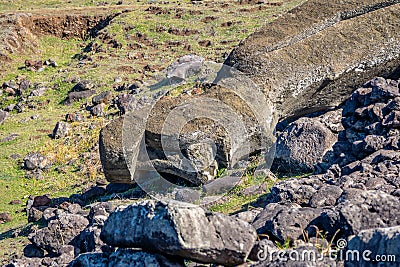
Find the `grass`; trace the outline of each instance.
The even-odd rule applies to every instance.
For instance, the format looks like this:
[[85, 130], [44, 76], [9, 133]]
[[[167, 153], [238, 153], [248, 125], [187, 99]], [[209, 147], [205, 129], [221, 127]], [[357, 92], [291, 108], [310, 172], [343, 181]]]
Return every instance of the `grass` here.
[[[4, 125], [0, 126], [1, 137], [5, 137], [13, 133], [20, 134], [16, 140], [10, 142], [0, 143], [0, 168], [1, 172], [0, 187], [4, 190], [0, 202], [0, 210], [10, 212], [15, 214], [13, 223], [0, 225], [0, 231], [10, 227], [17, 226], [26, 221], [25, 215], [21, 213], [16, 213], [20, 208], [7, 204], [12, 200], [19, 199], [25, 202], [29, 195], [37, 195], [45, 193], [50, 193], [54, 198], [58, 195], [68, 195], [74, 191], [74, 185], [84, 182], [86, 178], [74, 173], [73, 170], [76, 166], [71, 166], [66, 174], [56, 172], [55, 167], [66, 165], [67, 162], [73, 159], [78, 160], [80, 154], [86, 151], [97, 142], [99, 127], [89, 133], [85, 133], [85, 129], [80, 129], [80, 127], [84, 128], [85, 125], [76, 126], [77, 133], [68, 139], [60, 140], [53, 140], [48, 137], [57, 122], [64, 118], [61, 116], [69, 111], [67, 107], [59, 107], [56, 109], [51, 105], [43, 110], [25, 112], [18, 114], [14, 114]], [[49, 172], [44, 173], [44, 180], [29, 179], [25, 177], [25, 173], [21, 168], [22, 158], [31, 151], [37, 151], [43, 153], [52, 161], [53, 165]], [[34, 114], [39, 114], [39, 119], [35, 121], [28, 119]], [[16, 160], [9, 159], [12, 154], [17, 154], [21, 157]], [[75, 137], [81, 134], [88, 137], [78, 141]], [[27, 123], [23, 120], [28, 118]], [[95, 177], [90, 177], [92, 181]]]
[[21, 0], [2, 0], [0, 3], [0, 10], [4, 12], [12, 12], [19, 11], [19, 12], [36, 10], [38, 9], [53, 8], [51, 9], [64, 8], [79, 7], [94, 6], [97, 2], [90, 0], [76, 0], [72, 1], [54, 0], [43, 0], [35, 1], [31, 0], [27, 1]]
[[[13, 238], [7, 238], [0, 240], [1, 244], [2, 244], [3, 248], [9, 248], [7, 249], [0, 249], [0, 259], [4, 259], [16, 257], [21, 256], [23, 253], [23, 249], [29, 242], [26, 237], [15, 237]], [[8, 262], [4, 261], [2, 263], [6, 264]]]
[[[96, 153], [91, 149], [97, 142], [100, 129], [108, 122], [108, 118], [90, 118], [88, 111], [81, 111], [86, 102], [82, 101], [69, 106], [61, 104], [68, 92], [75, 85], [67, 81], [75, 77], [92, 80], [96, 85], [97, 93], [107, 90], [113, 91], [115, 77], [121, 77], [124, 83], [132, 83], [145, 80], [164, 69], [179, 57], [190, 53], [202, 56], [207, 60], [222, 62], [234, 46], [264, 24], [273, 20], [276, 16], [303, 2], [302, 0], [283, 1], [281, 5], [256, 5], [265, 9], [254, 9], [255, 5], [240, 5], [228, 0], [204, 0], [202, 5], [192, 5], [190, 0], [168, 2], [163, 4], [157, 2], [129, 0], [123, 2], [122, 6], [116, 5], [118, 1], [109, 1], [105, 8], [112, 12], [125, 9], [131, 10], [115, 18], [110, 25], [101, 31], [97, 37], [88, 37], [83, 40], [77, 39], [62, 39], [52, 36], [36, 36], [38, 47], [33, 51], [28, 50], [9, 54], [11, 61], [3, 64], [0, 73], [0, 82], [12, 80], [23, 77], [30, 80], [31, 84], [40, 83], [48, 88], [44, 96], [32, 98], [35, 102], [49, 102], [35, 110], [26, 109], [23, 113], [12, 112], [11, 116], [0, 126], [0, 139], [13, 134], [20, 135], [13, 141], [0, 143], [0, 212], [8, 212], [12, 214], [12, 222], [0, 224], [0, 230], [3, 234], [0, 240], [0, 247], [10, 249], [0, 249], [0, 258], [5, 258], [11, 255], [13, 251], [20, 251], [27, 237], [13, 238], [6, 234], [9, 230], [26, 226], [27, 218], [23, 211], [25, 202], [30, 195], [50, 194], [51, 197], [68, 196], [81, 190], [98, 179], [104, 178], [99, 171], [100, 162], [96, 159], [90, 159], [85, 154]], [[96, 7], [100, 1], [84, 0], [71, 1], [51, 0], [30, 1], [16, 0], [0, 1], [0, 14], [18, 12], [70, 14], [72, 9], [81, 10], [88, 14], [96, 14], [101, 7]], [[256, 184], [273, 182], [248, 174], [243, 183], [231, 192], [228, 202], [213, 206], [212, 210], [227, 213], [234, 212], [248, 207], [258, 196], [242, 196], [238, 193], [245, 187]], [[21, 167], [23, 156], [32, 151], [40, 152], [51, 160], [53, 166], [44, 173], [42, 180], [27, 178], [25, 171]], [[74, 123], [71, 136], [55, 141], [49, 137], [56, 123], [64, 119], [65, 114], [79, 111], [85, 116], [85, 122]], [[25, 59], [45, 60], [50, 58], [54, 60], [60, 65], [56, 68], [50, 67], [41, 72], [33, 72], [23, 68]], [[0, 100], [0, 109], [19, 101], [18, 97], [1, 95]], [[95, 42], [102, 46], [103, 51], [85, 53], [81, 51], [91, 42]], [[191, 35], [185, 36], [177, 35], [172, 32], [177, 29], [179, 31], [192, 31]], [[162, 14], [146, 11], [150, 8], [167, 11]], [[10, 200], [22, 200], [22, 205], [10, 205]], [[83, 57], [90, 57], [86, 64], [80, 65]], [[203, 46], [201, 41], [210, 41], [210, 46]], [[31, 115], [40, 115], [37, 120], [30, 119]], [[185, 88], [176, 88], [175, 95]], [[114, 48], [112, 43], [118, 43], [120, 47]], [[19, 155], [18, 159], [11, 159], [12, 155]], [[271, 4], [281, 1], [271, 0]], [[110, 109], [109, 114], [116, 111]]]
[[216, 204], [210, 207], [209, 210], [226, 214], [233, 214], [242, 211], [246, 211], [254, 208], [252, 205], [262, 194], [249, 195], [247, 196], [240, 193], [242, 189], [255, 185], [267, 184], [268, 189], [273, 186], [274, 182], [271, 180], [262, 176], [256, 177], [249, 175], [247, 175], [241, 183], [231, 190], [228, 194], [228, 200], [223, 203]]
[[[259, 185], [266, 184], [267, 192], [265, 193], [269, 193], [269, 189], [275, 185], [276, 181], [270, 177], [266, 177], [262, 175], [256, 176], [254, 174], [259, 158], [255, 158], [247, 169], [244, 176], [239, 184], [232, 189], [228, 194], [228, 200], [223, 203], [219, 203], [214, 205], [209, 208], [211, 211], [218, 212], [226, 214], [233, 214], [238, 212], [250, 210], [254, 208], [253, 204], [257, 204], [257, 200], [264, 194], [259, 194], [246, 196], [241, 194], [242, 190], [249, 187]], [[281, 181], [290, 178], [298, 179], [307, 177], [312, 174], [307, 174], [292, 176], [280, 176], [277, 174], [273, 174]], [[226, 169], [220, 169], [221, 173], [225, 173]], [[218, 171], [217, 178], [221, 174]]]
[[[66, 78], [60, 70], [69, 68], [72, 56], [81, 51], [79, 40], [63, 40], [49, 36], [40, 37], [40, 51], [34, 59], [43, 58], [43, 59], [52, 58], [58, 63], [59, 68], [47, 68], [41, 72], [33, 72], [19, 67], [23, 66], [24, 59], [28, 57], [33, 58], [31, 54], [11, 55], [13, 66], [8, 73], [4, 76], [4, 80], [15, 79], [16, 75], [29, 79], [32, 84], [41, 83], [48, 88], [45, 95], [41, 97], [35, 97], [34, 100], [39, 102], [49, 100], [47, 105], [36, 110], [27, 110], [21, 113], [14, 112], [4, 124], [0, 125], [0, 140], [12, 134], [19, 134], [15, 141], [0, 143], [0, 187], [3, 193], [0, 202], [0, 212], [10, 212], [14, 218], [12, 222], [0, 225], [0, 232], [26, 224], [27, 219], [25, 213], [21, 212], [22, 206], [9, 205], [9, 201], [18, 199], [25, 203], [29, 195], [38, 195], [50, 193], [52, 197], [65, 196], [78, 192], [83, 183], [93, 182], [96, 177], [93, 173], [88, 177], [78, 173], [74, 172], [78, 164], [85, 163], [79, 157], [82, 153], [86, 152], [97, 142], [99, 131], [104, 124], [106, 120], [88, 118], [85, 123], [74, 124], [74, 134], [66, 139], [53, 140], [49, 137], [56, 123], [64, 119], [66, 114], [79, 109], [79, 103], [72, 107], [60, 105], [73, 85], [62, 81]], [[49, 171], [44, 173], [44, 180], [38, 180], [25, 178], [25, 173], [21, 167], [22, 160], [25, 155], [33, 151], [41, 152], [52, 161], [53, 165]], [[0, 100], [1, 107], [18, 103], [18, 97], [6, 97]], [[66, 166], [67, 173], [60, 173], [54, 170], [72, 160], [78, 160], [74, 166]], [[93, 130], [88, 130], [91, 123], [99, 126]], [[11, 159], [10, 155], [20, 155], [17, 160]], [[34, 115], [40, 115], [36, 121], [29, 118]]]
[[[223, 203], [219, 203], [214, 205], [209, 208], [211, 211], [224, 213], [225, 214], [231, 214], [252, 209], [253, 207], [252, 205], [262, 194], [244, 195], [241, 193], [243, 189], [253, 186], [260, 185], [267, 185], [268, 190], [274, 185], [275, 180], [270, 177], [266, 177], [262, 175], [254, 175], [254, 171], [255, 171], [262, 157], [253, 157], [250, 164], [245, 171], [242, 179], [239, 184], [234, 187], [228, 194], [228, 200]], [[220, 169], [222, 176], [226, 171], [225, 169]]]

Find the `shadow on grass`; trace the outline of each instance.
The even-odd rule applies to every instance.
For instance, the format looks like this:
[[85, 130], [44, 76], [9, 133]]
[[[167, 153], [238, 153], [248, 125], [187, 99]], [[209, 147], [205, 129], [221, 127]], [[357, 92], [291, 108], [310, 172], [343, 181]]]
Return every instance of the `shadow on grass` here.
[[20, 237], [26, 237], [33, 231], [34, 225], [36, 229], [36, 227], [43, 228], [44, 226], [44, 224], [40, 222], [35, 222], [37, 223], [30, 223], [27, 225], [8, 230], [2, 233], [0, 233], [0, 241], [11, 238]]

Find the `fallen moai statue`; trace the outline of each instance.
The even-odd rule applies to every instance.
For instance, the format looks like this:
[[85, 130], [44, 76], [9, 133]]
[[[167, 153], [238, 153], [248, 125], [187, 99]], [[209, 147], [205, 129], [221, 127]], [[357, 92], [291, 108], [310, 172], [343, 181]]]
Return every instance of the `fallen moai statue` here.
[[[142, 178], [149, 181], [162, 175], [170, 180], [183, 179], [196, 186], [203, 184], [214, 177], [217, 169], [234, 167], [251, 154], [271, 148], [275, 125], [278, 120], [336, 106], [344, 101], [359, 86], [372, 77], [376, 76], [391, 77], [400, 75], [400, 34], [397, 27], [400, 17], [400, 1], [329, 1], [311, 0], [302, 4], [250, 36], [234, 49], [213, 80], [199, 78], [191, 90], [176, 97], [165, 95], [154, 100], [151, 107], [138, 109], [104, 128], [100, 137], [100, 150], [104, 171], [109, 182], [133, 183]], [[207, 63], [197, 60], [192, 70], [189, 56], [184, 65], [186, 71], [191, 69], [190, 75], [180, 75], [181, 79], [201, 71], [200, 65]]]

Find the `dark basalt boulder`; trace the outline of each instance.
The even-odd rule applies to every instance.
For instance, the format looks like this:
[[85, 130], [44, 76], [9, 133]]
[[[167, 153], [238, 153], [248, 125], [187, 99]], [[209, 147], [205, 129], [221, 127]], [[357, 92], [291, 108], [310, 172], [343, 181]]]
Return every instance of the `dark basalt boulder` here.
[[129, 248], [135, 248], [140, 247], [146, 250], [174, 256], [178, 256], [200, 262], [221, 264], [227, 266], [235, 266], [245, 262], [256, 240], [257, 236], [255, 229], [246, 222], [222, 214], [209, 212], [196, 205], [173, 201], [169, 202], [157, 202], [149, 200], [116, 209], [105, 222], [101, 235], [101, 239], [110, 246]]

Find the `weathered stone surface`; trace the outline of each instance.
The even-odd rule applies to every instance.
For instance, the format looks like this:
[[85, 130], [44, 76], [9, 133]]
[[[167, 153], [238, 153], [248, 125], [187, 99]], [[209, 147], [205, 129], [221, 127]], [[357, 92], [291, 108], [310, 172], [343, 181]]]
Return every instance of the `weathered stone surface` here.
[[344, 130], [344, 128], [342, 124], [342, 115], [343, 111], [342, 108], [336, 108], [336, 109], [325, 112], [321, 115], [316, 118], [319, 122], [323, 123], [329, 130], [336, 134]]
[[66, 114], [65, 120], [68, 122], [80, 122], [84, 120], [83, 116], [80, 113], [76, 112], [74, 113], [72, 113]]
[[[239, 160], [253, 151], [264, 148], [266, 136], [269, 133], [262, 126], [263, 121], [257, 115], [250, 105], [254, 105], [258, 102], [254, 100], [249, 100], [242, 97], [244, 93], [251, 94], [250, 90], [246, 92], [242, 92], [243, 88], [239, 89], [226, 89], [225, 84], [220, 86], [206, 87], [200, 99], [194, 99], [190, 96], [184, 95], [174, 98], [163, 98], [156, 103], [149, 117], [146, 128], [146, 143], [155, 150], [161, 150], [165, 152], [173, 152], [178, 148], [174, 147], [177, 139], [180, 147], [185, 151], [190, 150], [189, 146], [194, 144], [212, 142], [218, 148], [216, 152], [215, 158], [220, 167], [234, 166]], [[180, 134], [177, 127], [182, 127]], [[263, 114], [265, 118], [267, 121], [267, 115]]]
[[42, 219], [43, 217], [44, 221], [48, 222], [56, 218], [58, 210], [56, 209], [58, 208], [48, 208], [43, 211]]
[[[369, 250], [371, 253], [367, 257], [372, 260], [378, 255], [385, 257], [384, 261], [382, 257], [382, 266], [398, 266], [400, 255], [400, 226], [395, 226], [393, 227], [372, 229], [368, 230], [363, 230], [357, 235], [351, 237], [348, 243], [347, 250], [359, 251], [361, 255], [362, 252]], [[350, 267], [361, 266], [369, 267], [370, 266], [377, 266], [376, 262], [366, 261], [362, 256], [360, 261], [350, 259], [346, 262], [346, 266]]]
[[283, 181], [276, 184], [270, 189], [270, 198], [272, 202], [281, 203], [296, 203], [300, 205], [308, 205], [310, 200], [317, 191], [323, 184], [323, 182], [315, 176], [310, 177], [298, 179], [294, 178]]
[[48, 159], [44, 156], [38, 153], [29, 153], [24, 159], [24, 167], [26, 170], [30, 170], [43, 169], [48, 165]]
[[[130, 123], [135, 132], [127, 139], [135, 145], [124, 144], [129, 151], [132, 158], [121, 164], [122, 141], [118, 147], [113, 147], [106, 145], [101, 147], [103, 165], [108, 181], [113, 182], [124, 182], [125, 176], [129, 173], [133, 176], [146, 176], [145, 171], [152, 168], [162, 175], [167, 174], [180, 179], [184, 179], [195, 185], [200, 185], [214, 177], [218, 163], [218, 168], [232, 167], [252, 153], [266, 148], [269, 141], [272, 145], [272, 129], [267, 130], [267, 120], [271, 118], [269, 109], [260, 108], [265, 98], [262, 93], [256, 94], [251, 89], [251, 85], [244, 84], [239, 88], [226, 89], [223, 85], [196, 89], [201, 91], [202, 97], [194, 98], [187, 94], [176, 97], [161, 97], [150, 109], [142, 108], [148, 112], [144, 113], [141, 108], [130, 113], [125, 122]], [[108, 130], [109, 135], [101, 140], [105, 145], [112, 138], [118, 141], [120, 137], [113, 136], [121, 133], [125, 123], [120, 121], [113, 124]], [[142, 165], [138, 168], [138, 158], [139, 144], [144, 136], [146, 146], [143, 152], [147, 158], [139, 160]], [[235, 77], [224, 85], [240, 84]], [[125, 174], [117, 177], [113, 172]], [[139, 132], [145, 127], [145, 133]], [[103, 130], [104, 137], [107, 130]]]
[[213, 180], [217, 173], [218, 167], [215, 157], [217, 152], [217, 148], [211, 144], [205, 143], [193, 143], [188, 146], [187, 149], [188, 158], [192, 164], [193, 168], [199, 173], [200, 180], [205, 181]]
[[262, 210], [261, 208], [253, 208], [253, 209], [245, 211], [240, 212], [234, 215], [231, 216], [235, 218], [242, 220], [251, 224], [257, 216]]
[[208, 183], [203, 186], [203, 192], [208, 195], [215, 195], [222, 194], [227, 192], [233, 188], [240, 182], [241, 178], [242, 177], [230, 176], [225, 176], [220, 178], [219, 178], [212, 181]]
[[199, 203], [201, 195], [201, 192], [197, 190], [195, 190], [188, 188], [183, 188], [181, 189], [177, 189], [174, 191], [175, 195], [174, 196], [175, 200], [182, 202], [194, 203], [195, 204]]
[[64, 102], [65, 105], [69, 105], [73, 103], [74, 102], [84, 99], [86, 99], [90, 97], [96, 93], [96, 91], [94, 90], [86, 90], [84, 91], [80, 91], [76, 92], [74, 91], [69, 93], [67, 97]]
[[[263, 184], [258, 184], [250, 186], [246, 188], [243, 188], [239, 193], [239, 195], [246, 196], [252, 196], [264, 194], [268, 192], [270, 187], [269, 183], [261, 183]], [[256, 174], [255, 176], [257, 177]]]
[[100, 146], [100, 154], [104, 172], [106, 177], [110, 182], [110, 180], [119, 179], [116, 181], [125, 181], [125, 183], [131, 183], [131, 178], [125, 157], [123, 149], [122, 140], [122, 136], [123, 118], [120, 118], [113, 121], [101, 130], [100, 135], [99, 148]]
[[69, 123], [60, 121], [62, 122], [60, 122], [57, 123], [53, 131], [53, 138], [58, 139], [58, 138], [62, 138], [66, 136], [71, 132], [72, 128], [72, 127]]
[[31, 85], [31, 84], [30, 80], [26, 79], [22, 79], [24, 80], [20, 81], [19, 86], [18, 88], [20, 92], [23, 92], [27, 90]]
[[100, 237], [101, 231], [101, 227], [96, 225], [90, 225], [82, 231], [76, 239], [76, 245], [80, 250], [81, 253], [92, 252], [101, 252], [101, 247], [105, 245], [101, 240]]
[[47, 195], [43, 195], [41, 196], [35, 196], [33, 199], [33, 207], [45, 206], [49, 206], [51, 203], [51, 198]]
[[400, 212], [398, 208], [399, 204], [399, 200], [395, 197], [383, 192], [372, 190], [368, 191], [358, 190], [350, 190], [345, 192], [341, 199], [343, 202], [337, 206], [340, 213], [342, 222], [352, 234], [357, 234], [363, 230], [375, 228], [396, 226], [400, 224]]
[[292, 205], [288, 206], [276, 204], [269, 204], [256, 218], [252, 224], [257, 230], [257, 234], [267, 234], [272, 236], [281, 242], [283, 242], [287, 239], [295, 240], [302, 238], [306, 229], [311, 227], [310, 223], [320, 215], [323, 210], [318, 208], [317, 209], [305, 207], [305, 208], [293, 206]]
[[71, 245], [64, 245], [59, 249], [58, 254], [59, 255], [56, 261], [59, 265], [66, 265], [70, 263], [75, 257], [75, 247]]
[[268, 227], [265, 223], [270, 220], [281, 211], [285, 209], [296, 208], [300, 208], [301, 206], [294, 204], [283, 205], [276, 203], [270, 203], [258, 214], [252, 223], [253, 227], [257, 230], [258, 233], [264, 233], [267, 231]]
[[59, 250], [64, 244], [68, 244], [89, 224], [88, 220], [84, 217], [80, 215], [74, 214], [68, 214], [62, 213], [61, 215], [57, 216], [57, 218], [49, 222], [48, 226], [37, 231], [32, 235], [30, 237], [31, 242], [38, 247], [47, 250], [48, 252], [57, 254]]
[[324, 185], [314, 194], [310, 200], [310, 201], [309, 205], [314, 208], [321, 207], [330, 206], [334, 206], [341, 195], [343, 191], [340, 187], [335, 186], [331, 185]]
[[74, 86], [71, 90], [71, 91], [76, 92], [78, 92], [90, 90], [94, 88], [95, 86], [95, 85], [92, 81], [88, 80], [83, 80], [74, 85]]
[[249, 259], [253, 261], [257, 262], [263, 259], [263, 257], [268, 257], [274, 253], [275, 253], [279, 252], [279, 248], [275, 245], [273, 241], [267, 239], [263, 239], [261, 240], [256, 242], [249, 256]]
[[98, 186], [94, 186], [86, 190], [82, 193], [81, 198], [84, 201], [88, 201], [91, 199], [97, 198], [105, 194], [106, 190], [104, 187]]
[[280, 172], [305, 173], [314, 171], [314, 164], [322, 161], [324, 156], [337, 140], [337, 136], [328, 129], [324, 124], [313, 118], [300, 118], [300, 119], [290, 124], [278, 137], [275, 157], [274, 168]]
[[146, 201], [119, 209], [110, 215], [102, 230], [101, 237], [108, 245], [119, 247], [141, 247], [146, 250], [159, 252], [207, 263], [217, 263], [229, 266], [244, 263], [256, 239], [256, 232], [248, 223], [220, 214], [207, 212], [197, 206], [181, 202], [171, 202], [167, 203], [150, 201]]
[[36, 222], [41, 220], [43, 216], [43, 212], [41, 210], [34, 207], [33, 207], [29, 209], [28, 214], [28, 222]]
[[[103, 167], [104, 173], [108, 181], [120, 183], [124, 183], [129, 184], [133, 182], [132, 177], [130, 172], [131, 164], [133, 164], [132, 159], [126, 158], [125, 156], [123, 144], [123, 138], [124, 118], [122, 117], [113, 121], [101, 130], [99, 144], [101, 162]], [[142, 139], [137, 135], [138, 140], [137, 144], [132, 149], [136, 153], [134, 150], [139, 150], [139, 143]], [[143, 134], [144, 130], [140, 130], [140, 124], [135, 127], [131, 130], [140, 131], [139, 134]]]
[[122, 267], [127, 267], [134, 266], [141, 267], [139, 266], [172, 267], [183, 267], [184, 265], [183, 260], [178, 258], [179, 257], [174, 257], [170, 259], [164, 256], [156, 254], [152, 254], [145, 252], [130, 250], [126, 250], [120, 249], [110, 255], [109, 260], [109, 266]]
[[132, 94], [122, 94], [118, 96], [117, 101], [117, 106], [122, 114], [124, 114], [130, 111], [136, 110], [135, 109], [137, 105], [137, 101], [136, 97]]
[[112, 205], [108, 202], [101, 202], [94, 204], [91, 209], [88, 217], [90, 224], [75, 238], [75, 242], [76, 246], [80, 249], [81, 253], [90, 252], [102, 252], [106, 245], [100, 238], [101, 230], [104, 224], [110, 213], [113, 209]]
[[353, 162], [347, 165], [342, 168], [342, 176], [335, 181], [336, 185], [345, 188], [363, 188], [369, 190], [379, 190], [390, 194], [400, 187], [400, 175], [400, 154], [398, 151], [388, 150], [379, 150], [360, 161]]
[[43, 264], [44, 259], [40, 258], [33, 258], [23, 257], [22, 259], [18, 259], [14, 260], [7, 265], [7, 267], [28, 267], [43, 266], [42, 262]]
[[326, 162], [317, 165], [316, 168], [320, 174], [326, 172], [323, 179], [330, 179], [333, 184], [342, 188], [360, 188], [370, 190], [379, 190], [390, 194], [399, 188], [400, 180], [400, 155], [398, 151], [400, 143], [400, 132], [392, 122], [396, 118], [391, 118], [386, 121], [387, 116], [391, 114], [392, 109], [396, 110], [396, 99], [400, 93], [399, 83], [398, 81], [377, 77], [365, 83], [361, 88], [356, 90], [346, 102], [343, 108], [343, 131], [339, 133], [339, 141], [333, 146], [333, 150]]
[[105, 110], [104, 112], [105, 106], [105, 104], [103, 103], [96, 105], [91, 108], [90, 111], [92, 116], [101, 117], [103, 117], [105, 114]]
[[71, 267], [81, 267], [85, 266], [100, 267], [108, 267], [108, 258], [105, 254], [101, 253], [85, 253], [80, 255], [73, 261], [70, 264]]
[[285, 117], [337, 105], [348, 97], [356, 86], [362, 85], [365, 81], [374, 76], [386, 76], [392, 74], [400, 64], [400, 34], [398, 30], [399, 13], [400, 8], [399, 1], [368, 0], [361, 3], [357, 1], [345, 1], [335, 0], [328, 3], [320, 0], [311, 0], [292, 10], [250, 36], [232, 51], [225, 64], [238, 68], [242, 72], [251, 76], [253, 80], [263, 88], [264, 92], [275, 105], [278, 117]]
[[35, 97], [42, 96], [46, 93], [47, 89], [44, 85], [38, 84], [39, 85], [35, 85], [34, 91], [33, 89], [29, 95], [29, 97]]
[[110, 103], [111, 99], [112, 99], [112, 95], [111, 91], [107, 91], [100, 93], [100, 94], [93, 97], [92, 100], [93, 105], [95, 105], [102, 104], [102, 103], [106, 104]]
[[1, 212], [3, 213], [0, 213], [0, 223], [10, 222], [12, 221], [12, 217], [10, 213], [5, 212]]
[[[209, 172], [207, 176], [203, 176], [204, 172], [202, 171], [197, 172], [191, 163], [182, 159], [182, 158], [176, 155], [170, 157], [167, 159], [157, 159], [151, 160], [147, 162], [141, 162], [137, 165], [139, 169], [154, 168], [158, 173], [162, 175], [171, 177], [170, 181], [175, 184], [183, 184], [183, 185], [188, 183], [193, 185], [198, 186], [205, 182], [209, 179]], [[147, 179], [144, 177], [147, 175], [142, 175], [143, 179]]]
[[5, 121], [8, 116], [8, 112], [1, 110], [0, 111], [0, 125]]
[[115, 208], [110, 202], [100, 202], [98, 203], [97, 203], [92, 206], [88, 217], [92, 225], [93, 224], [100, 225], [102, 226], [109, 215]]
[[44, 257], [44, 251], [40, 248], [39, 248], [32, 244], [29, 244], [24, 248], [23, 253], [24, 251], [24, 256], [30, 258], [39, 258]]
[[168, 67], [167, 70], [166, 76], [167, 78], [172, 80], [176, 79], [179, 81], [185, 80], [191, 76], [201, 71], [201, 68], [203, 64], [204, 60], [202, 57], [194, 55], [185, 55], [180, 58], [175, 62]]
[[110, 266], [119, 267], [141, 267], [145, 266], [164, 267], [181, 267], [185, 266], [183, 260], [177, 259], [170, 259], [164, 256], [156, 254], [152, 254], [136, 250], [120, 249], [110, 255], [99, 253], [88, 253], [79, 255], [72, 263], [71, 261], [70, 267], [79, 267], [83, 266], [100, 267], [106, 267]]

